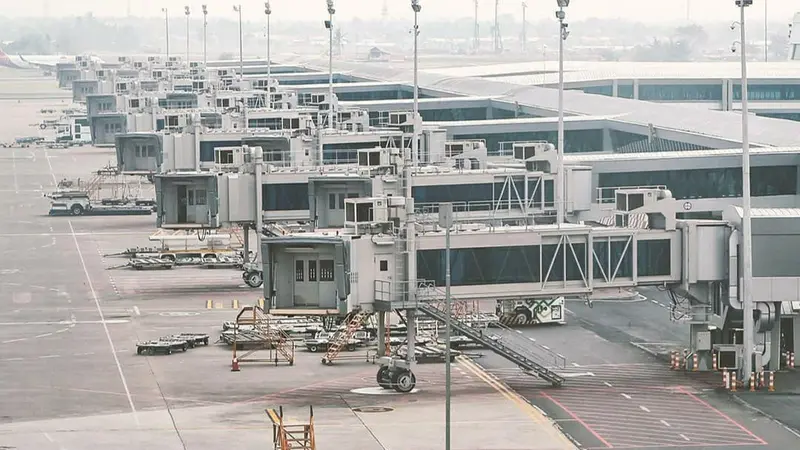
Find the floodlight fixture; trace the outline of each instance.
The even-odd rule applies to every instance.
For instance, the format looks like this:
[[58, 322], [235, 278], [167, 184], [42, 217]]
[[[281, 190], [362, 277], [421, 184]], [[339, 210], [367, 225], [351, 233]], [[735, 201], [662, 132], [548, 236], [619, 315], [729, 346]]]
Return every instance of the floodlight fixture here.
[[265, 9], [264, 11], [266, 15], [271, 15], [271, 8], [269, 0], [264, 3], [264, 7]]

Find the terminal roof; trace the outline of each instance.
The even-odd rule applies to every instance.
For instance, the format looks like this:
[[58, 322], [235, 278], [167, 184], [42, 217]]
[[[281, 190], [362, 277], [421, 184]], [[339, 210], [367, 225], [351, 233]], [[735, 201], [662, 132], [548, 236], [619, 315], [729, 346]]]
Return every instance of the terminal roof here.
[[[565, 111], [569, 114], [599, 116], [619, 116], [616, 120], [623, 123], [647, 126], [651, 124], [659, 128], [741, 142], [741, 117], [738, 113], [707, 110], [706, 109], [589, 94], [578, 91], [566, 91], [564, 97]], [[498, 78], [478, 78], [474, 74], [486, 70], [454, 62], [448, 67], [442, 62], [426, 65], [427, 60], [422, 60], [419, 74], [420, 88], [448, 95], [491, 96], [498, 99], [551, 112], [558, 111], [558, 91], [553, 89], [514, 83]], [[753, 144], [765, 146], [791, 146], [797, 144], [800, 133], [800, 122], [754, 116], [750, 118], [750, 139]], [[392, 62], [383, 64], [351, 62], [340, 62], [335, 69], [366, 79], [397, 82], [411, 85], [413, 78], [413, 73], [407, 62]], [[699, 64], [693, 64], [694, 69], [687, 66], [682, 70], [695, 70], [697, 79], [707, 78]], [[327, 60], [314, 60], [306, 62], [308, 66], [327, 67]], [[797, 70], [798, 65], [787, 62], [784, 70]], [[764, 75], [769, 75], [772, 65], [765, 65]], [[780, 63], [775, 63], [775, 67], [785, 67]], [[663, 78], [670, 78], [666, 73]]]

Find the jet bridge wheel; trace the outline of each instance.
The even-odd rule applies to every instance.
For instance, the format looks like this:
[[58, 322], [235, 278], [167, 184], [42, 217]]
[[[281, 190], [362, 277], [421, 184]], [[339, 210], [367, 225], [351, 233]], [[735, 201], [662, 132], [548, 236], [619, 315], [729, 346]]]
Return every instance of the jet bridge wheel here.
[[376, 380], [379, 386], [385, 389], [392, 389], [390, 371], [389, 367], [385, 366], [381, 366], [378, 371], [376, 376]]
[[392, 374], [392, 386], [397, 392], [402, 393], [410, 393], [415, 387], [416, 383], [416, 379], [414, 374], [410, 371], [403, 369], [396, 369]]
[[248, 286], [252, 288], [257, 288], [261, 286], [263, 282], [262, 274], [256, 271], [252, 271], [246, 274], [245, 282]]

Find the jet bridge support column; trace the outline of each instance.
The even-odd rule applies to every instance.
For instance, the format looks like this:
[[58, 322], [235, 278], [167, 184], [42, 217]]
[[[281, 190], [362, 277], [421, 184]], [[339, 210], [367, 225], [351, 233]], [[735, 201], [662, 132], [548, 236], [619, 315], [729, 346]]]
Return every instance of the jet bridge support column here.
[[242, 226], [243, 232], [243, 260], [245, 263], [249, 262], [250, 238], [250, 229], [249, 224], [245, 224]]
[[386, 356], [386, 312], [382, 311], [377, 311], [377, 335], [378, 349], [377, 347], [378, 356]]

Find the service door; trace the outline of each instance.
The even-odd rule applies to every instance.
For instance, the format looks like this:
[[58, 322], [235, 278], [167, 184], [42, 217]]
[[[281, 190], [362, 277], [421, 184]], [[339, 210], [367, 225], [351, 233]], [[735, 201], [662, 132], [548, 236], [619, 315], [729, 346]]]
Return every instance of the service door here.
[[294, 293], [294, 305], [298, 307], [319, 307], [319, 267], [318, 254], [296, 254], [294, 257], [294, 283], [293, 287]]
[[177, 224], [183, 224], [187, 223], [187, 211], [188, 207], [187, 198], [187, 187], [184, 185], [178, 185], [176, 190], [177, 190], [178, 211]]

